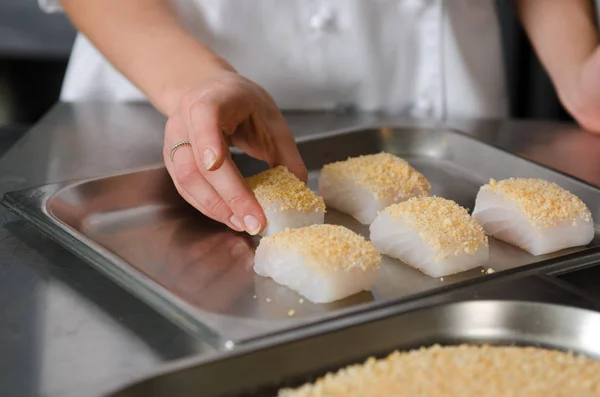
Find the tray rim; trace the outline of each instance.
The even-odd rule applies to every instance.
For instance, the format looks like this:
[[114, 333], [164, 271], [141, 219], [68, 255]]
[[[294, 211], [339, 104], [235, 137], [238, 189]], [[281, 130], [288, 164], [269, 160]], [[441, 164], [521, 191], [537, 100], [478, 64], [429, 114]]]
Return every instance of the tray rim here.
[[[578, 270], [591, 266], [600, 259], [600, 246], [587, 247], [573, 253], [457, 282], [450, 285], [443, 285], [430, 291], [423, 291], [404, 297], [398, 297], [343, 309], [325, 318], [309, 319], [304, 324], [291, 324], [281, 329], [266, 331], [253, 336], [229, 339], [185, 310], [191, 306], [143, 273], [136, 270], [124, 260], [103, 246], [51, 214], [46, 204], [63, 190], [96, 181], [149, 171], [164, 169], [164, 164], [156, 163], [148, 166], [132, 168], [118, 172], [86, 178], [76, 178], [64, 181], [40, 185], [5, 193], [0, 203], [33, 225], [62, 246], [165, 317], [196, 337], [201, 336], [211, 345], [220, 351], [225, 351], [266, 339], [276, 339], [278, 335], [298, 332], [313, 328], [327, 330], [340, 328], [333, 323], [340, 324], [349, 319], [361, 322], [372, 313], [393, 306], [404, 308], [451, 291], [463, 289], [486, 282], [513, 277], [523, 277], [536, 274], [555, 275]], [[600, 191], [600, 188], [578, 178], [533, 161], [489, 143], [456, 129], [441, 125], [421, 126], [399, 123], [370, 123], [346, 128], [311, 134], [298, 139], [298, 143], [318, 140], [370, 130], [409, 128], [415, 130], [449, 132], [488, 146], [529, 163], [534, 166], [550, 170], [585, 186]], [[43, 193], [39, 209], [22, 205], [17, 198], [23, 196]], [[139, 285], [135, 289], [127, 282], [132, 280]]]
[[[561, 304], [521, 300], [510, 300], [487, 299], [483, 300], [462, 301], [447, 303], [440, 303], [404, 311], [398, 306], [385, 315], [342, 328], [332, 329], [325, 332], [307, 332], [300, 336], [295, 338], [288, 334], [281, 334], [279, 338], [260, 340], [240, 347], [234, 350], [209, 354], [199, 357], [193, 357], [180, 359], [174, 362], [161, 365], [158, 369], [115, 387], [102, 396], [111, 397], [129, 388], [155, 378], [212, 364], [242, 357], [264, 350], [275, 348], [284, 344], [299, 343], [326, 333], [341, 332], [353, 326], [366, 326], [371, 322], [388, 320], [392, 318], [438, 310], [443, 308], [465, 310], [474, 306], [497, 306], [510, 307], [516, 310], [540, 309], [536, 311], [544, 314], [548, 312], [565, 311], [572, 313], [578, 313], [584, 316], [591, 316], [600, 319], [600, 311]], [[534, 342], [529, 344], [524, 343], [525, 346], [535, 346]], [[500, 343], [495, 343], [501, 346], [506, 344]], [[470, 343], [476, 344], [476, 340]], [[468, 344], [471, 342], [463, 342]]]

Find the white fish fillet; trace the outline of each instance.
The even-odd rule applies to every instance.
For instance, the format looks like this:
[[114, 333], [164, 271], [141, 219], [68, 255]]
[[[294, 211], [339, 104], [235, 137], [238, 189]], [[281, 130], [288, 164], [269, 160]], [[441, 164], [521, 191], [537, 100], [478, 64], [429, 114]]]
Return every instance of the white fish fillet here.
[[315, 303], [326, 303], [342, 299], [360, 292], [372, 289], [377, 280], [381, 258], [371, 243], [359, 235], [342, 226], [322, 224], [296, 229], [289, 229], [282, 233], [261, 239], [255, 255], [255, 273], [265, 277], [270, 277], [279, 284], [286, 286]]
[[267, 219], [267, 226], [260, 235], [267, 236], [279, 233], [288, 228], [295, 228], [324, 223], [324, 216], [326, 211], [324, 200], [317, 195], [284, 166], [278, 166], [253, 176], [246, 179], [247, 183], [254, 193], [264, 212]]
[[296, 209], [286, 209], [282, 210], [278, 204], [273, 206], [263, 207], [263, 209], [267, 219], [267, 226], [260, 235], [265, 236], [270, 236], [281, 232], [288, 228], [299, 228], [316, 224], [323, 224], [324, 222], [325, 211], [323, 210], [317, 209], [311, 212], [303, 212]]
[[586, 245], [591, 242], [594, 236], [594, 226], [590, 211], [579, 198], [555, 184], [537, 179], [514, 178], [497, 182], [493, 180], [481, 188], [477, 196], [473, 216], [484, 228], [487, 234], [520, 248], [534, 255], [542, 255], [573, 247]]
[[487, 262], [489, 255], [488, 241], [481, 226], [469, 216], [468, 212], [453, 201], [437, 197], [412, 198], [405, 202], [392, 205], [378, 215], [370, 227], [370, 237], [373, 244], [379, 252], [398, 259], [432, 277], [441, 277], [469, 270], [483, 265]]
[[379, 154], [355, 157], [344, 161], [328, 164], [323, 167], [319, 180], [319, 193], [324, 199], [328, 206], [350, 215], [363, 224], [370, 224], [379, 212], [392, 204], [406, 200], [413, 197], [429, 196], [430, 185], [426, 178], [412, 167], [403, 159], [388, 153], [379, 153]]
[[379, 200], [366, 188], [360, 186], [356, 186], [352, 180], [337, 180], [326, 173], [322, 173], [319, 179], [319, 192], [329, 207], [334, 208], [351, 216], [363, 224], [370, 224], [378, 213], [392, 203], [394, 198]]

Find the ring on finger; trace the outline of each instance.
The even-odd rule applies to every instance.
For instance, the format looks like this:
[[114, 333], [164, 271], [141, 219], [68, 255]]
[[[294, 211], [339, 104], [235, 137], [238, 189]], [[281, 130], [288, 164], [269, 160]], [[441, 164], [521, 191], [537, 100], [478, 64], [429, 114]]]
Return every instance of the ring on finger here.
[[169, 154], [170, 159], [172, 162], [176, 151], [180, 148], [184, 146], [190, 146], [191, 148], [191, 142], [189, 141], [182, 141], [178, 142], [171, 147]]

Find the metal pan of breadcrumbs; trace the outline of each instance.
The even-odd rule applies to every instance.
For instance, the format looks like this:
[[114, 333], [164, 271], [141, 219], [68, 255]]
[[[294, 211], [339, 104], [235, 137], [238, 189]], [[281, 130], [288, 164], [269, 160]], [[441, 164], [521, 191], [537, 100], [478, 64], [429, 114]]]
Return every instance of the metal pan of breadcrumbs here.
[[510, 396], [529, 397], [585, 397], [600, 396], [600, 363], [582, 355], [534, 347], [471, 345], [464, 344], [456, 346], [445, 346], [435, 345], [405, 352], [397, 351], [382, 359], [369, 358], [366, 362], [346, 367], [335, 373], [329, 373], [311, 384], [307, 384], [295, 389], [283, 389], [279, 391], [278, 397], [381, 397], [385, 396], [418, 397], [506, 397]]

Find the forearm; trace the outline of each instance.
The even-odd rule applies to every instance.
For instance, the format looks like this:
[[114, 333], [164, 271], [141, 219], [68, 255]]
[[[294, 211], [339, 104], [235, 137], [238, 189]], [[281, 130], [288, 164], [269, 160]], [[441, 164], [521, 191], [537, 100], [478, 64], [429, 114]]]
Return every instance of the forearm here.
[[575, 85], [582, 67], [595, 51], [598, 45], [598, 36], [595, 25], [594, 10], [591, 0], [515, 0], [517, 12], [539, 58], [547, 71], [563, 101], [569, 101], [570, 91]]
[[167, 0], [61, 0], [63, 7], [74, 24], [98, 49], [111, 63], [146, 94], [151, 102], [162, 112], [168, 115], [174, 110], [181, 95], [194, 84], [217, 68], [230, 66], [185, 30]]

